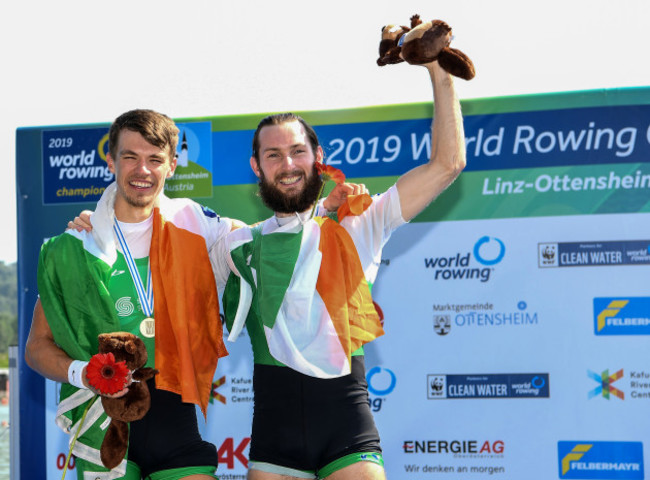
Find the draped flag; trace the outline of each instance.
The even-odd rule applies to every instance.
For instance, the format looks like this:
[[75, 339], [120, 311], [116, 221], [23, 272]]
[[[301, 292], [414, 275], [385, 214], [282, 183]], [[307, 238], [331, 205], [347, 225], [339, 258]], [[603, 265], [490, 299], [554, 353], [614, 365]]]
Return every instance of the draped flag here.
[[[206, 413], [212, 382], [218, 359], [227, 354], [223, 341], [216, 286], [207, 251], [206, 239], [214, 234], [209, 230], [219, 227], [225, 232], [230, 230], [230, 225], [216, 225], [217, 219], [208, 219], [200, 206], [186, 199], [171, 200], [161, 196], [154, 212], [150, 258], [154, 291], [155, 347], [155, 366], [160, 372], [156, 379], [156, 387], [182, 395], [182, 401], [196, 403]], [[93, 233], [70, 231], [49, 240], [42, 248], [39, 260], [38, 283], [41, 302], [56, 343], [73, 359], [87, 360], [98, 351], [98, 334], [121, 330], [115, 307], [107, 286], [117, 254], [112, 228], [115, 187], [113, 183], [105, 192], [92, 218]], [[78, 422], [80, 413], [89, 399], [75, 387], [65, 383], [62, 387], [57, 423], [67, 431]], [[94, 432], [91, 438], [79, 437], [73, 453], [98, 465], [97, 439], [101, 442], [102, 432]], [[91, 409], [92, 416], [86, 419], [89, 429], [93, 422], [105, 417], [99, 401]]]
[[[229, 339], [234, 341], [244, 322], [248, 323], [249, 331], [262, 330], [272, 359], [307, 375], [322, 378], [331, 378], [350, 374], [350, 355], [361, 346], [380, 336], [383, 332], [355, 246], [347, 231], [335, 221], [324, 216], [305, 221], [297, 216], [287, 224], [279, 227], [273, 218], [253, 228], [244, 228], [232, 233], [229, 239], [233, 271], [241, 281], [231, 277], [224, 293], [225, 312], [231, 333]], [[269, 362], [260, 351], [260, 345], [253, 332], [252, 338], [257, 363]], [[237, 305], [236, 311], [230, 307], [231, 302]]]

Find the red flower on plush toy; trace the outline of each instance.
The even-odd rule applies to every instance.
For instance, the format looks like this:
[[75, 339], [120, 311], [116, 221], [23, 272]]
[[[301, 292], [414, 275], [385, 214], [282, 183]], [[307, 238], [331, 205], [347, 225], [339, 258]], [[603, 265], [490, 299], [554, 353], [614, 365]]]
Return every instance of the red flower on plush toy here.
[[126, 385], [129, 371], [125, 361], [117, 362], [112, 352], [104, 354], [95, 354], [90, 360], [86, 369], [86, 375], [90, 385], [102, 394], [114, 394], [121, 391]]
[[333, 180], [336, 184], [341, 184], [345, 182], [345, 177], [344, 173], [340, 170], [330, 165], [326, 165], [320, 162], [316, 162], [316, 166], [318, 173], [321, 177], [321, 179], [325, 182], [329, 180]]

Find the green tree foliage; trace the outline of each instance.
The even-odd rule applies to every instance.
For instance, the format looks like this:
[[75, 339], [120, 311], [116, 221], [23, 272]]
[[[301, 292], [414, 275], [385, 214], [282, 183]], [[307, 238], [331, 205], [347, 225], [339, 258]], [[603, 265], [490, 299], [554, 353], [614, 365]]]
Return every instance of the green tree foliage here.
[[17, 332], [18, 328], [17, 315], [17, 263], [6, 264], [0, 260], [0, 367], [6, 367], [8, 364], [7, 360], [8, 346], [17, 344]]
[[0, 262], [0, 312], [6, 312], [17, 316], [17, 264], [15, 263], [8, 265], [1, 261]]

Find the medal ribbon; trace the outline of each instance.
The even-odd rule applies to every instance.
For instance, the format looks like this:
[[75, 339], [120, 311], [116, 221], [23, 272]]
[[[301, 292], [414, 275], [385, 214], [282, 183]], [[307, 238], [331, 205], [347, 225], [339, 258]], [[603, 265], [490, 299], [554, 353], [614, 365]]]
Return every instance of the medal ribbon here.
[[137, 294], [144, 313], [146, 317], [153, 317], [153, 290], [151, 278], [151, 272], [150, 263], [148, 263], [147, 270], [147, 289], [145, 290], [142, 280], [138, 272], [135, 261], [129, 249], [125, 238], [116, 219], [115, 220], [113, 228], [123, 252], [130, 274], [134, 283]]

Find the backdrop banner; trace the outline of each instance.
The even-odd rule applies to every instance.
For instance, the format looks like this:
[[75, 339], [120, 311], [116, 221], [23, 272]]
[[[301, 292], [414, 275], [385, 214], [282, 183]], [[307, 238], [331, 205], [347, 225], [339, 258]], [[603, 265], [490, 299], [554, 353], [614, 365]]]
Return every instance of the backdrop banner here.
[[[388, 478], [411, 480], [470, 478], [534, 479], [644, 479], [650, 428], [650, 366], [647, 355], [650, 326], [650, 294], [646, 284], [650, 263], [650, 87], [466, 100], [463, 106], [468, 165], [457, 181], [413, 221], [396, 231], [384, 250], [373, 297], [383, 310], [386, 334], [365, 348], [369, 402], [381, 435]], [[60, 233], [82, 209], [91, 209], [113, 177], [106, 165], [108, 123], [20, 128], [17, 132], [17, 178], [19, 301], [20, 466], [22, 478], [60, 479], [68, 449], [68, 438], [54, 424], [59, 385], [36, 374], [24, 362], [24, 348], [37, 295], [36, 276], [39, 249], [44, 240]], [[316, 128], [329, 163], [343, 170], [350, 181], [366, 184], [373, 194], [387, 190], [401, 174], [428, 160], [431, 148], [429, 103], [299, 113]], [[179, 119], [178, 169], [165, 188], [168, 197], [187, 196], [225, 216], [253, 223], [271, 215], [255, 195], [258, 186], [249, 166], [253, 131], [264, 114]], [[231, 354], [218, 363], [206, 422], [199, 413], [201, 433], [218, 447], [220, 480], [246, 479], [253, 400], [251, 344], [245, 330], [236, 343], [225, 342]], [[76, 474], [72, 458], [69, 476]]]

